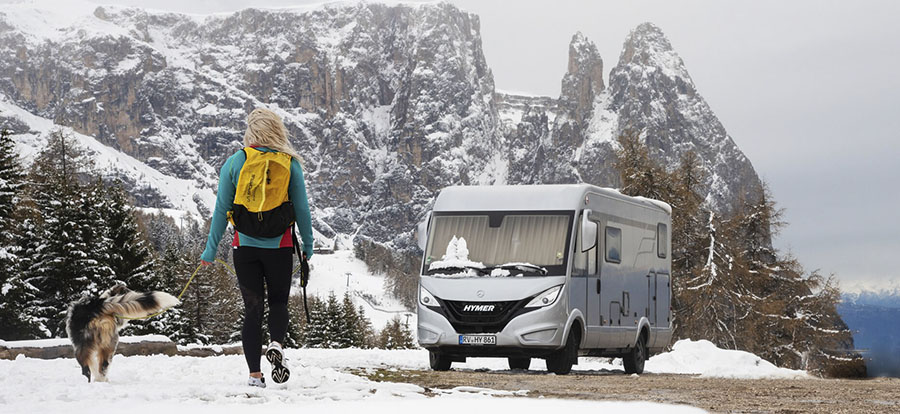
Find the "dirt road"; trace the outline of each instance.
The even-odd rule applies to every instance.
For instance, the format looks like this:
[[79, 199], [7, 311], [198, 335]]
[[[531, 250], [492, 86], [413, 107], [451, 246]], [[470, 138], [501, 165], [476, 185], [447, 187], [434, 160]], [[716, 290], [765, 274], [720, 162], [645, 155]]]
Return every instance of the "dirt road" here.
[[621, 372], [609, 371], [574, 372], [566, 376], [558, 376], [539, 371], [488, 371], [454, 370], [447, 372], [378, 370], [360, 374], [374, 380], [413, 383], [429, 389], [449, 389], [462, 386], [511, 391], [528, 390], [527, 396], [576, 399], [615, 400], [621, 401], [638, 400], [674, 404], [686, 404], [717, 413], [900, 413], [900, 379], [884, 378], [861, 380], [811, 379], [803, 380], [752, 380], [705, 378], [687, 375], [665, 375], [649, 374], [638, 376], [628, 376]]

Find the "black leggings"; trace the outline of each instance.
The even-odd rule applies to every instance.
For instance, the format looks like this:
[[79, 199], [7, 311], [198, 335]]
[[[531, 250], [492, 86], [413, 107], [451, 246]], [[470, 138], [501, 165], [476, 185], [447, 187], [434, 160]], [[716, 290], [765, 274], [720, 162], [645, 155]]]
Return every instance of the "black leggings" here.
[[242, 343], [244, 353], [250, 372], [260, 372], [260, 363], [262, 343], [262, 322], [264, 310], [264, 299], [267, 293], [269, 305], [268, 327], [271, 340], [283, 344], [288, 325], [288, 301], [291, 284], [291, 273], [293, 248], [287, 247], [271, 249], [241, 246], [233, 249], [233, 262], [244, 304], [244, 321], [242, 331]]

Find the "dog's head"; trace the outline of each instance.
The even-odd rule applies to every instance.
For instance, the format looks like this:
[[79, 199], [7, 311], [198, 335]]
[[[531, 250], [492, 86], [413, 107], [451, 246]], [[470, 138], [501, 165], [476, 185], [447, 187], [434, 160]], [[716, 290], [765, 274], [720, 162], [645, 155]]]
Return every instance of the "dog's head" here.
[[99, 297], [104, 299], [111, 297], [125, 294], [132, 291], [122, 282], [116, 283], [116, 285], [105, 291]]

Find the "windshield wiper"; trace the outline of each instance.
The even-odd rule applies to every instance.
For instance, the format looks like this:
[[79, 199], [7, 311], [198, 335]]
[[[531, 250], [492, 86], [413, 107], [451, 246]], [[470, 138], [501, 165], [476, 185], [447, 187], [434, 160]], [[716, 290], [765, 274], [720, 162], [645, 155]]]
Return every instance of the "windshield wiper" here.
[[488, 268], [489, 269], [501, 269], [510, 270], [529, 271], [533, 271], [541, 274], [542, 275], [546, 275], [548, 272], [546, 268], [528, 263], [509, 263], [505, 264], [499, 265]]
[[427, 274], [431, 275], [439, 272], [448, 272], [468, 270], [470, 269], [475, 271], [483, 275], [488, 273], [490, 270], [483, 267], [472, 266], [468, 265], [462, 265], [460, 266], [449, 266], [431, 269], [429, 269]]

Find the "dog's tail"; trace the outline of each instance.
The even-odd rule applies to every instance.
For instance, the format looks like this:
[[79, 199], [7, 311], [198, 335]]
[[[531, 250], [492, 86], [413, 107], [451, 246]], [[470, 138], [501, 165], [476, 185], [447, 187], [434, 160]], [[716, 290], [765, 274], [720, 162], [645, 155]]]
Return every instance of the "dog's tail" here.
[[103, 313], [106, 314], [129, 318], [142, 318], [157, 312], [180, 304], [179, 300], [173, 296], [167, 293], [158, 291], [145, 293], [130, 292], [106, 298], [103, 304]]

